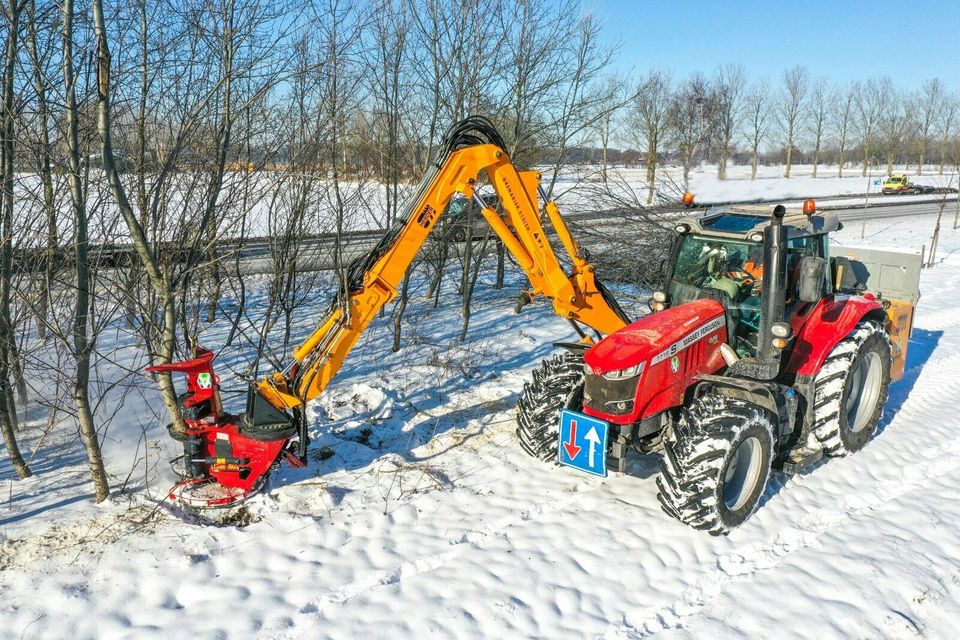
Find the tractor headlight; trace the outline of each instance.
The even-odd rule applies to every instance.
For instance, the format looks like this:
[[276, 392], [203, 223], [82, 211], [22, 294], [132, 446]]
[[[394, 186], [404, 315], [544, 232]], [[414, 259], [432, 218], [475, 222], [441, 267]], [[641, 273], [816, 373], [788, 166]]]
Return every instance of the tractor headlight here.
[[684, 223], [680, 223], [675, 226], [675, 231], [680, 234], [685, 234], [690, 232], [691, 228], [689, 224]]
[[624, 369], [611, 371], [603, 374], [603, 378], [610, 380], [622, 380], [637, 377], [643, 372], [645, 365], [645, 361], [638, 364]]
[[665, 303], [667, 299], [666, 293], [662, 291], [655, 291], [652, 296], [654, 301], [661, 303]]
[[791, 332], [789, 324], [782, 322], [778, 322], [773, 324], [772, 323], [770, 330], [772, 335], [778, 338], [788, 338]]

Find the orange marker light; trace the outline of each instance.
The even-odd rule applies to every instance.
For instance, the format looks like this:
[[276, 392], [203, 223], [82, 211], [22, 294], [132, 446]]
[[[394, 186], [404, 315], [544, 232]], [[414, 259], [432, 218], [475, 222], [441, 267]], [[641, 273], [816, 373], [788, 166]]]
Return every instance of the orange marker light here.
[[803, 201], [803, 213], [808, 216], [810, 216], [816, 213], [816, 202], [812, 199], [808, 199]]
[[689, 207], [693, 207], [695, 198], [693, 193], [688, 191], [683, 194], [682, 198], [682, 202], [684, 206]]

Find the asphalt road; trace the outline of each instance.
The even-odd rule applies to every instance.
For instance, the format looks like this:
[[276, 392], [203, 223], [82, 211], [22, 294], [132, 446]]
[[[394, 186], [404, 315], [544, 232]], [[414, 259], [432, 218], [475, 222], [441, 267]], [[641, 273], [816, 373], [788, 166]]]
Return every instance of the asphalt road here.
[[955, 215], [957, 208], [957, 195], [948, 195], [946, 201], [936, 202], [925, 202], [906, 204], [888, 204], [889, 199], [897, 196], [875, 198], [880, 202], [871, 202], [869, 207], [858, 206], [852, 208], [834, 209], [840, 219], [850, 221], [868, 219], [903, 217], [926, 215], [934, 215], [940, 212], [941, 205], [945, 217]]
[[[943, 204], [945, 218], [955, 215], [957, 208], [957, 195], [947, 195], [945, 201], [897, 203], [896, 196], [878, 196], [871, 199], [869, 206], [831, 205], [825, 201], [821, 209], [834, 211], [842, 221], [851, 222], [866, 219], [905, 217], [937, 214]], [[238, 266], [240, 274], [247, 275], [274, 273], [276, 267], [271, 252], [271, 239], [251, 239], [240, 245], [229, 242], [220, 244], [225, 272], [236, 273]], [[631, 224], [629, 220], [638, 220], [636, 214], [627, 217], [619, 210], [566, 215], [577, 236], [586, 241], [626, 231]], [[329, 270], [334, 267], [334, 249], [337, 240], [335, 234], [325, 234], [304, 239], [297, 258], [298, 271], [316, 271]], [[346, 234], [342, 242], [344, 264], [369, 251], [382, 236], [383, 231], [363, 231]], [[130, 246], [116, 246], [91, 253], [100, 257], [100, 269], [107, 269], [127, 266], [135, 259]], [[43, 264], [27, 257], [20, 266], [29, 271], [39, 271]], [[655, 213], [683, 215], [683, 210], [661, 210]], [[479, 240], [487, 230], [485, 225], [477, 229], [476, 236]], [[186, 253], [180, 248], [180, 252], [186, 260]], [[69, 256], [62, 257], [69, 261]]]
[[[899, 204], [887, 197], [877, 197], [866, 206], [825, 207], [824, 209], [834, 211], [842, 221], [850, 222], [865, 219], [888, 218], [937, 214], [942, 202], [926, 202]], [[298, 270], [328, 270], [333, 268], [333, 249], [335, 237], [312, 239], [305, 244], [298, 262]], [[623, 216], [615, 212], [595, 212], [586, 214], [566, 216], [571, 225], [594, 236], [601, 236], [614, 230], [622, 232]], [[244, 247], [240, 262], [240, 273], [245, 274], [272, 273], [274, 269], [267, 242], [248, 244]], [[345, 237], [344, 256], [345, 262], [370, 250], [380, 237], [379, 232], [365, 232]], [[956, 210], [956, 196], [948, 195], [944, 208], [944, 216], [953, 215]]]

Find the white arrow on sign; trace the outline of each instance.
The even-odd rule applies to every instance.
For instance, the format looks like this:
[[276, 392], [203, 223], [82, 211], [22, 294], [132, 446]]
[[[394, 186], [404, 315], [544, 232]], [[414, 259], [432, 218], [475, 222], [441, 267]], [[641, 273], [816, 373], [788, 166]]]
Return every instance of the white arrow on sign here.
[[586, 441], [590, 442], [589, 453], [589, 466], [594, 468], [594, 459], [595, 447], [600, 444], [600, 438], [595, 427], [591, 427], [590, 429], [584, 437]]

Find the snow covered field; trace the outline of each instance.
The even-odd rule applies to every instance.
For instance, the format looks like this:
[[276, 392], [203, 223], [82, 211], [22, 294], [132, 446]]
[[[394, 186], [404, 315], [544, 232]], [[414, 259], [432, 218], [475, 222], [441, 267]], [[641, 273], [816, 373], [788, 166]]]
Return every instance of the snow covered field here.
[[[0, 638], [291, 638], [548, 638], [739, 637], [951, 637], [960, 618], [960, 503], [960, 440], [957, 436], [960, 305], [960, 233], [945, 225], [935, 269], [925, 271], [906, 377], [894, 385], [876, 440], [853, 457], [823, 463], [797, 478], [775, 474], [758, 513], [728, 537], [714, 538], [684, 527], [659, 511], [654, 482], [656, 458], [635, 456], [628, 474], [599, 479], [531, 460], [516, 445], [512, 408], [530, 371], [571, 329], [541, 304], [512, 315], [516, 286], [497, 292], [480, 281], [470, 339], [458, 344], [459, 314], [452, 296], [436, 311], [418, 297], [411, 306], [404, 350], [389, 356], [390, 317], [377, 320], [324, 397], [313, 406], [312, 467], [297, 472], [286, 467], [233, 521], [250, 520], [246, 526], [203, 526], [184, 514], [155, 505], [173, 479], [162, 461], [173, 453], [150, 382], [124, 393], [123, 410], [108, 433], [105, 450], [114, 486], [127, 489], [99, 508], [90, 503], [81, 451], [72, 433], [50, 434], [32, 461], [38, 476], [16, 483], [4, 458], [0, 467]], [[929, 243], [934, 218], [884, 219], [850, 226], [836, 236], [842, 242], [918, 248]], [[117, 350], [118, 362], [133, 369], [140, 365], [132, 348]], [[226, 328], [215, 324], [202, 339], [218, 349]], [[218, 360], [228, 386], [238, 386], [227, 374], [242, 358]], [[303, 313], [297, 337], [312, 329], [313, 319]], [[142, 436], [151, 455], [144, 465]]]
[[[793, 165], [790, 180], [783, 178], [785, 166], [759, 166], [757, 180], [750, 180], [750, 166], [729, 165], [726, 181], [717, 180], [717, 165], [702, 165], [691, 171], [689, 190], [695, 194], [698, 203], [707, 204], [767, 200], [800, 201], [807, 198], [830, 199], [831, 204], [855, 205], [864, 202], [863, 194], [869, 194], [871, 204], [932, 200], [942, 197], [933, 195], [880, 196], [881, 187], [872, 183], [886, 178], [886, 167], [871, 169], [865, 179], [857, 166], [844, 168], [844, 178], [837, 178], [837, 165], [819, 165], [817, 178], [812, 177], [813, 165]], [[589, 206], [590, 197], [599, 179], [597, 167], [572, 167], [563, 173], [557, 187], [560, 205], [566, 204], [565, 211], [572, 212], [583, 206]], [[646, 203], [646, 170], [641, 167], [620, 168], [611, 169], [613, 190], [628, 187], [640, 202]], [[916, 176], [916, 167], [897, 166], [894, 173], [906, 173], [912, 182], [940, 188], [957, 188], [957, 176], [952, 168], [946, 168], [943, 176], [937, 173], [938, 167], [925, 166], [923, 175]], [[682, 192], [682, 167], [666, 166], [658, 169], [658, 194], [676, 202]], [[860, 196], [855, 198], [836, 198], [853, 194]], [[948, 195], [947, 199], [955, 199], [956, 195]]]

